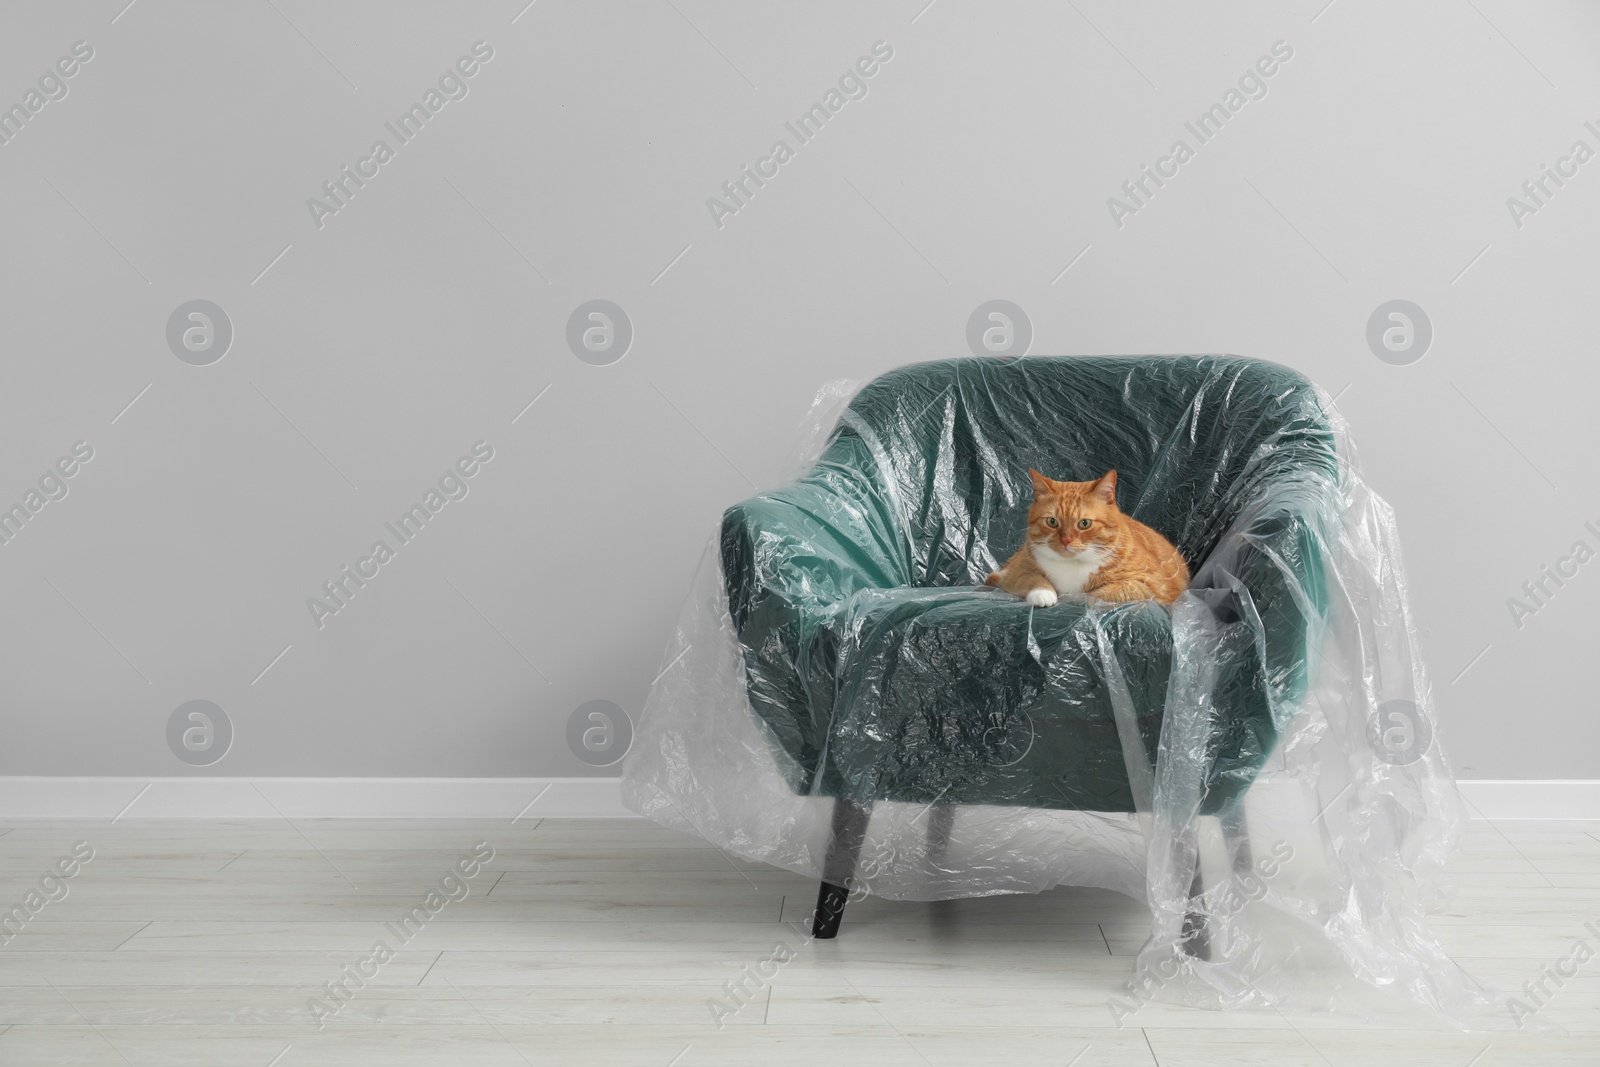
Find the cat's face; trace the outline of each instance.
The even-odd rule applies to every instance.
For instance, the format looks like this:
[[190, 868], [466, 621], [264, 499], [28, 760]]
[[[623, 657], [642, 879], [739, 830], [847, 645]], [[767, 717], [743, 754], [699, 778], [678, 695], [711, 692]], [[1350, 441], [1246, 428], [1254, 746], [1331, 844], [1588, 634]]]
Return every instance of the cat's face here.
[[1029, 510], [1028, 532], [1030, 544], [1048, 548], [1064, 556], [1071, 556], [1093, 546], [1108, 545], [1114, 541], [1121, 516], [1114, 497], [1117, 477], [1114, 469], [1097, 480], [1086, 482], [1054, 481], [1030, 469], [1035, 499]]

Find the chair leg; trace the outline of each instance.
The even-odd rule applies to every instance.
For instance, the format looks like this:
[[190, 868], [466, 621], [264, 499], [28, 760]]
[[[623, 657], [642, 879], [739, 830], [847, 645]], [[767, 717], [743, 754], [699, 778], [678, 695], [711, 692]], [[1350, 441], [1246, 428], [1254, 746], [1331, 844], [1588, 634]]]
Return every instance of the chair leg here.
[[1204, 961], [1209, 961], [1211, 956], [1205, 917], [1198, 903], [1204, 889], [1200, 859], [1196, 855], [1196, 865], [1189, 893], [1190, 906], [1183, 920], [1181, 950], [1192, 957]]
[[[1225, 808], [1220, 817], [1222, 835], [1231, 870], [1235, 876], [1251, 873], [1253, 866], [1253, 858], [1244, 806], [1242, 799]], [[1197, 855], [1195, 870], [1189, 893], [1191, 905], [1184, 919], [1182, 948], [1189, 956], [1206, 961], [1211, 959], [1210, 942], [1204, 915], [1196, 902], [1202, 895], [1204, 887], [1200, 859]]]
[[936, 804], [930, 809], [927, 836], [927, 857], [930, 863], [936, 864], [942, 862], [947, 854], [955, 815], [955, 806], [948, 804]]
[[1233, 872], [1240, 875], [1247, 874], [1253, 870], [1253, 857], [1243, 801], [1241, 799], [1224, 810], [1221, 816], [1221, 829]]
[[832, 815], [831, 833], [812, 930], [813, 936], [820, 939], [830, 939], [836, 936], [870, 817], [870, 808], [841, 797], [836, 799]]
[[[1210, 936], [1207, 927], [1207, 920], [1200, 902], [1204, 889], [1201, 857], [1197, 854], [1195, 858], [1195, 867], [1189, 891], [1189, 906], [1183, 921], [1180, 949], [1191, 957], [1204, 961], [1211, 960]], [[1236, 876], [1250, 873], [1254, 865], [1243, 799], [1241, 798], [1221, 811], [1220, 821], [1223, 840], [1232, 874]]]

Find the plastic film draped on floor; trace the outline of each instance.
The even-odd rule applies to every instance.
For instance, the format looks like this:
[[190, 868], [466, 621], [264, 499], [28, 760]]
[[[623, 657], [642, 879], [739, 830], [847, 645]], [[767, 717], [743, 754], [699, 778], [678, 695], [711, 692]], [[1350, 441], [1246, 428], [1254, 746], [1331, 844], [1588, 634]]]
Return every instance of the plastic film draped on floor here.
[[[1218, 1007], [1278, 1007], [1369, 1014], [1428, 1009], [1459, 1025], [1514, 1026], [1514, 1007], [1453, 965], [1425, 925], [1462, 822], [1460, 802], [1441, 748], [1390, 508], [1362, 482], [1348, 434], [1328, 398], [1293, 370], [1254, 360], [1211, 356], [940, 361], [901, 367], [859, 389], [837, 382], [822, 390], [802, 437], [801, 472], [787, 484], [731, 507], [697, 574], [623, 768], [624, 801], [637, 812], [741, 855], [821, 879], [837, 799], [871, 810], [851, 885], [887, 898], [928, 900], [1097, 885], [1146, 901], [1155, 919], [1130, 985], [1107, 1004], [1119, 1023], [1154, 998]], [[1193, 585], [1171, 608], [1070, 597], [1041, 610], [981, 583], [1022, 543], [1033, 467], [1054, 479], [1084, 481], [1116, 468], [1120, 508], [1170, 538], [1190, 563]]]

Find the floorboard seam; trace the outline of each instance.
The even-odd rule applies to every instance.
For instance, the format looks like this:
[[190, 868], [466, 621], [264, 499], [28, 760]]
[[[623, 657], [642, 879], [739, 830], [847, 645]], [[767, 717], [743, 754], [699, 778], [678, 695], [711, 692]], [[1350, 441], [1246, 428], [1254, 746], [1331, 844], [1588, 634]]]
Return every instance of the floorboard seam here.
[[152, 925], [154, 920], [147, 922], [117, 946], [112, 949], [113, 952], [118, 950], [141, 933], [151, 925]]
[[1141, 1033], [1145, 1040], [1153, 1062], [1156, 1067], [1161, 1067], [1159, 1059], [1153, 1048], [1148, 1032], [1147, 1028], [1141, 1027]]
[[418, 980], [417, 987], [420, 988], [423, 982], [442, 956], [444, 950], [440, 950], [425, 972]]

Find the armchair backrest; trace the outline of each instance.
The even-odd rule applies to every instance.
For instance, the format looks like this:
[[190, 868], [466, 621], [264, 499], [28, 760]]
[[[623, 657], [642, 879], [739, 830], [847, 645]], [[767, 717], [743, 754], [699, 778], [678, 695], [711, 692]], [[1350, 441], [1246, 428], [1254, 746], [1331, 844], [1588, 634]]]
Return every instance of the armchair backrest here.
[[1336, 482], [1336, 457], [1328, 422], [1311, 384], [1294, 370], [1262, 361], [1222, 356], [1034, 357], [1015, 360], [959, 359], [909, 365], [881, 375], [854, 397], [823, 462], [872, 457], [871, 478], [899, 526], [904, 583], [920, 586], [977, 585], [1020, 544], [1031, 494], [1028, 467], [1062, 480], [1088, 480], [1116, 467], [1120, 508], [1169, 537], [1196, 570], [1252, 501], [1309, 475], [1316, 485]]

